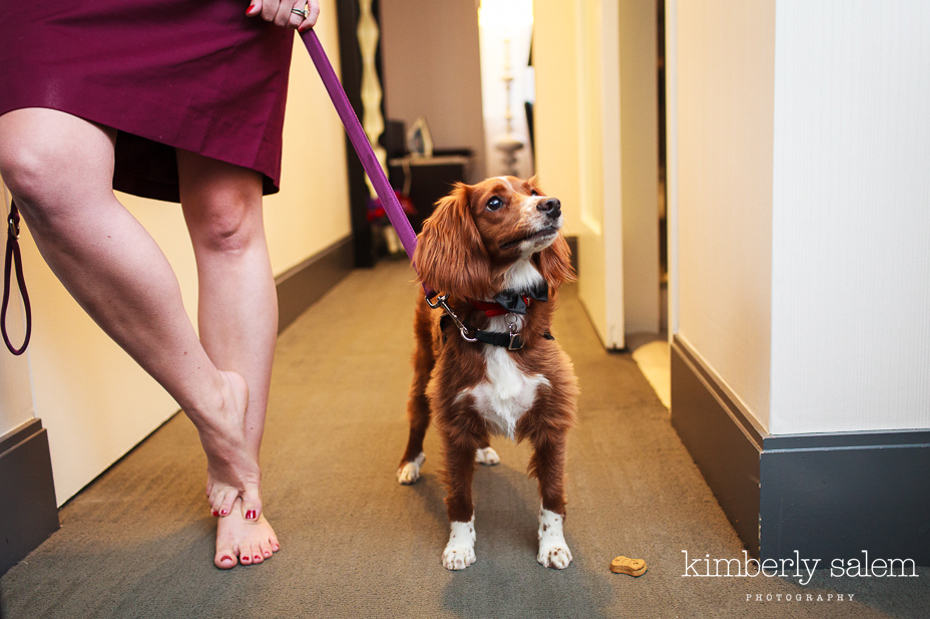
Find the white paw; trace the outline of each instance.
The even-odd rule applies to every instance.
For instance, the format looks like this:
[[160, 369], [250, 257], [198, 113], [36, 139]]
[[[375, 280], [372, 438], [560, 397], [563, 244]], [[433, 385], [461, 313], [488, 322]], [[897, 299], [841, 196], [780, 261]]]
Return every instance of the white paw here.
[[415, 483], [420, 477], [420, 471], [425, 459], [425, 455], [422, 451], [413, 461], [405, 463], [405, 464], [397, 470], [397, 477], [399, 484], [408, 485]]
[[442, 554], [442, 565], [449, 570], [462, 570], [476, 562], [476, 556], [474, 548], [476, 539], [476, 535], [474, 527], [474, 516], [470, 522], [451, 522], [449, 540]]
[[544, 566], [559, 569], [564, 569], [572, 562], [572, 556], [564, 537], [563, 528], [563, 517], [557, 513], [541, 508], [540, 512], [538, 534], [539, 546], [537, 561]]
[[549, 568], [564, 569], [572, 562], [572, 555], [563, 538], [560, 542], [554, 542], [553, 545], [540, 543], [539, 551], [537, 557], [537, 561], [542, 565]]
[[483, 448], [476, 449], [475, 460], [478, 463], [489, 466], [495, 465], [500, 463], [500, 458], [496, 451], [491, 446]]

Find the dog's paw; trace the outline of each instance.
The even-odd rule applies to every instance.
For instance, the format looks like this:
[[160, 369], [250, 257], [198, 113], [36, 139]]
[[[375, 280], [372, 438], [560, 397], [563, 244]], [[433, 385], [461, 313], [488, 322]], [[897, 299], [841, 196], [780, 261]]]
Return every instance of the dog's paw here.
[[420, 471], [425, 459], [425, 455], [422, 451], [414, 460], [403, 464], [397, 471], [397, 478], [399, 483], [405, 485], [410, 485], [416, 482], [420, 477]]
[[537, 561], [542, 565], [548, 568], [563, 569], [569, 566], [573, 558], [569, 548], [563, 539], [561, 544], [557, 543], [551, 545], [540, 543], [539, 551], [537, 557]]
[[500, 463], [500, 458], [496, 451], [491, 447], [489, 446], [484, 448], [480, 448], [476, 450], [475, 457], [475, 462], [488, 466], [496, 465]]
[[474, 527], [474, 517], [468, 522], [451, 522], [449, 540], [442, 554], [442, 565], [449, 570], [462, 570], [476, 562], [476, 556], [474, 548], [476, 539], [476, 535]]
[[539, 548], [536, 560], [543, 566], [558, 569], [565, 569], [572, 562], [572, 555], [565, 540], [563, 530], [563, 515], [541, 508], [539, 518], [538, 538], [539, 542]]

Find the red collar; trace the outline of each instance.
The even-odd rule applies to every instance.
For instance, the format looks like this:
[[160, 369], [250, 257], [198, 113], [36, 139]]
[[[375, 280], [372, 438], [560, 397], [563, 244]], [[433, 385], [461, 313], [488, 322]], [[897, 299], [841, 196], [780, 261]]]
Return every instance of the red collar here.
[[[481, 311], [488, 317], [500, 316], [509, 313], [508, 309], [496, 302], [476, 301], [471, 301], [471, 304], [475, 310]], [[532, 300], [529, 296], [522, 296], [524, 303], [528, 306], [531, 304]]]

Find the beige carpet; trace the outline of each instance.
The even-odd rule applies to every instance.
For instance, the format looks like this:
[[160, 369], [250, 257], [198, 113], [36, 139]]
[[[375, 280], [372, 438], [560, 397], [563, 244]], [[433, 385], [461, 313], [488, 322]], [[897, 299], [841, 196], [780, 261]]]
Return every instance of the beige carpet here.
[[[742, 546], [669, 423], [667, 414], [629, 355], [604, 353], [572, 288], [565, 293], [553, 332], [574, 359], [581, 386], [580, 421], [569, 442], [567, 538], [576, 559], [566, 571], [546, 570], [535, 562], [536, 483], [525, 476], [528, 448], [494, 440], [503, 462], [476, 474], [478, 563], [459, 574], [444, 570], [439, 557], [447, 536], [442, 490], [437, 480], [438, 442], [434, 433], [427, 434], [425, 475], [414, 487], [399, 487], [393, 476], [407, 434], [404, 415], [412, 349], [411, 318], [416, 291], [405, 263], [389, 263], [372, 270], [354, 272], [282, 334], [279, 342], [263, 456], [266, 512], [282, 540], [282, 550], [266, 564], [224, 572], [212, 567], [212, 521], [202, 496], [204, 461], [192, 424], [178, 415], [61, 510], [62, 529], [0, 580], [0, 615], [14, 619], [40, 617], [462, 617], [924, 616], [930, 604], [930, 570], [922, 569], [918, 579], [838, 579], [820, 571], [806, 587], [789, 578], [687, 578], [684, 557], [740, 558]], [[650, 570], [638, 579], [609, 573], [608, 562], [618, 553], [646, 559]], [[843, 601], [816, 601], [838, 593], [848, 597]], [[756, 594], [773, 597], [771, 602], [755, 601]]]

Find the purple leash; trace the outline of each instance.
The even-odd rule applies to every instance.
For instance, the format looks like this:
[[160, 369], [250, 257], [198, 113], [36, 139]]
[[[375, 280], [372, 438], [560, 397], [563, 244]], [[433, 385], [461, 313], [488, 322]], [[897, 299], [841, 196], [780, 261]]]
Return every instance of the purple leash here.
[[[413, 258], [417, 241], [415, 233], [399, 203], [393, 189], [389, 183], [355, 112], [351, 105], [339, 80], [314, 30], [310, 29], [300, 35], [312, 59], [362, 165], [371, 181], [391, 223], [397, 233], [414, 269]], [[446, 302], [448, 295], [439, 295], [424, 285], [426, 303], [433, 309], [441, 308], [453, 321], [466, 341], [475, 342], [472, 331], [459, 319]]]
[[392, 225], [397, 233], [406, 252], [412, 262], [416, 241], [416, 236], [385, 174], [332, 66], [314, 30], [310, 29], [300, 35], [312, 59], [365, 171], [370, 179]]

